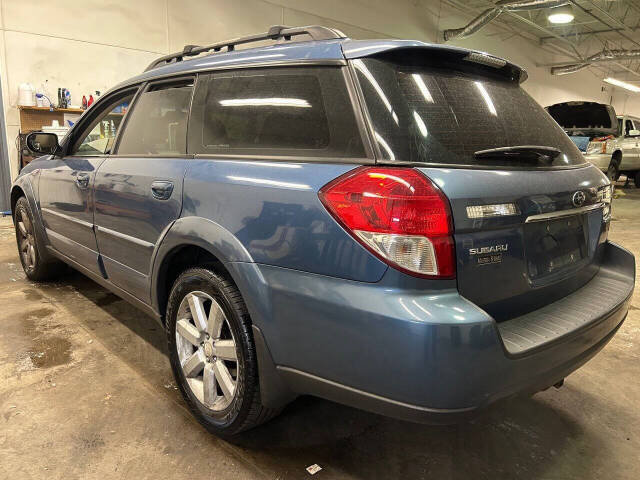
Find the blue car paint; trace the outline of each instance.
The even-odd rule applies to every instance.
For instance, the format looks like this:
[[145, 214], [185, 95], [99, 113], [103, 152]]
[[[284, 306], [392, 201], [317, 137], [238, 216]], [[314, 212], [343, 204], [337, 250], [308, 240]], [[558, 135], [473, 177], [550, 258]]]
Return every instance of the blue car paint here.
[[[479, 170], [424, 168], [420, 169], [441, 188], [450, 201], [454, 222], [457, 259], [458, 263], [458, 288], [465, 296], [497, 317], [513, 316], [519, 309], [528, 310], [537, 308], [549, 302], [550, 297], [560, 298], [573, 291], [598, 272], [597, 263], [593, 263], [576, 277], [569, 276], [544, 286], [530, 280], [524, 267], [526, 263], [524, 230], [527, 217], [552, 211], [558, 211], [573, 208], [570, 195], [576, 190], [576, 174], [580, 179], [580, 188], [590, 191], [608, 184], [607, 180], [596, 167], [589, 164], [576, 170], [558, 170], [551, 175], [545, 171], [530, 171], [526, 173], [506, 170]], [[498, 204], [515, 203], [521, 212], [517, 215], [480, 219], [469, 219], [465, 208], [470, 205]], [[508, 245], [508, 254], [504, 255], [502, 262], [478, 269], [476, 261], [469, 253], [469, 248], [490, 246], [496, 244]], [[587, 215], [592, 231], [590, 239], [598, 239], [598, 231], [604, 227], [600, 210]], [[591, 244], [589, 250], [589, 261], [595, 258], [597, 245]], [[494, 282], [486, 282], [487, 277], [493, 278]], [[486, 185], [491, 185], [491, 192], [487, 191]], [[536, 192], [532, 196], [523, 192]], [[502, 288], [495, 288], [496, 282]]]
[[190, 164], [185, 180], [182, 217], [192, 216], [213, 219], [238, 239], [254, 262], [373, 283], [380, 279], [388, 267], [371, 254], [339, 226], [319, 201], [318, 190], [337, 177], [353, 169], [353, 165], [338, 164], [243, 161], [195, 159]]
[[[535, 354], [514, 360], [506, 353], [492, 315], [482, 307], [485, 303], [498, 313], [511, 308], [506, 300], [526, 294], [531, 285], [501, 283], [499, 275], [490, 282], [475, 273], [467, 252], [469, 246], [507, 241], [515, 258], [522, 253], [522, 221], [525, 216], [567, 208], [567, 193], [574, 189], [578, 177], [583, 190], [606, 185], [606, 179], [593, 167], [551, 172], [435, 168], [421, 169], [447, 194], [453, 211], [458, 268], [458, 280], [417, 279], [389, 267], [357, 243], [328, 213], [316, 195], [325, 184], [357, 166], [349, 163], [244, 161], [188, 157], [150, 160], [128, 171], [128, 159], [111, 157], [94, 171], [96, 250], [103, 254], [103, 267], [96, 258], [85, 273], [105, 267], [105, 277], [91, 276], [157, 318], [162, 316], [161, 282], [165, 260], [186, 244], [202, 247], [221, 261], [241, 292], [252, 319], [260, 361], [260, 381], [277, 383], [295, 394], [313, 394], [402, 418], [419, 420], [477, 409], [493, 400], [527, 389], [543, 388], [563, 378], [602, 348], [627, 314], [628, 299], [595, 326]], [[115, 88], [182, 73], [310, 60], [344, 61], [399, 48], [467, 54], [468, 50], [409, 41], [337, 41], [307, 42], [222, 53], [167, 65], [139, 75]], [[635, 263], [631, 254], [606, 241], [605, 230], [588, 250], [593, 266], [584, 270], [584, 275], [619, 275], [633, 283]], [[60, 160], [43, 157], [26, 166], [15, 183], [13, 194], [25, 193], [37, 219], [39, 214], [38, 182], [41, 171], [54, 168]], [[514, 202], [521, 208], [519, 216], [470, 221], [465, 214], [466, 205]], [[162, 204], [150, 200], [148, 187], [151, 180], [172, 180], [176, 188], [170, 203]], [[562, 295], [578, 290], [588, 277], [553, 284]], [[523, 267], [505, 256], [504, 275], [510, 282], [516, 269]], [[52, 245], [40, 221], [36, 225], [40, 242]], [[599, 213], [590, 216], [589, 228], [602, 228]], [[280, 404], [268, 395], [261, 400], [274, 408]], [[268, 377], [270, 363], [279, 378]], [[526, 190], [536, 191], [536, 196], [522, 196]]]
[[[149, 281], [155, 247], [171, 225], [180, 216], [182, 209], [183, 181], [189, 162], [180, 158], [158, 158], [153, 160], [153, 169], [149, 169], [146, 159], [127, 157], [109, 156], [95, 177], [94, 191], [96, 235], [98, 246], [107, 276], [144, 302], [150, 303]], [[173, 193], [168, 200], [158, 201], [150, 194], [152, 182], [159, 179], [173, 183]]]

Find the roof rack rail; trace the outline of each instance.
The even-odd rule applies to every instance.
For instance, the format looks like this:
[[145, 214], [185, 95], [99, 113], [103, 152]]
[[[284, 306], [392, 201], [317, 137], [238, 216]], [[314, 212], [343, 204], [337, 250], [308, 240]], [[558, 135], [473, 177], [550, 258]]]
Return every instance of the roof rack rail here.
[[345, 34], [339, 30], [322, 26], [315, 26], [293, 27], [278, 25], [270, 27], [267, 32], [247, 36], [220, 42], [208, 46], [186, 45], [181, 52], [178, 52], [161, 57], [150, 64], [145, 70], [145, 72], [164, 65], [181, 61], [186, 57], [196, 56], [212, 50], [218, 52], [225, 48], [229, 51], [233, 51], [237, 45], [250, 43], [267, 40], [277, 40], [282, 39], [289, 41], [292, 37], [300, 35], [309, 35], [314, 41], [334, 39], [347, 38]]

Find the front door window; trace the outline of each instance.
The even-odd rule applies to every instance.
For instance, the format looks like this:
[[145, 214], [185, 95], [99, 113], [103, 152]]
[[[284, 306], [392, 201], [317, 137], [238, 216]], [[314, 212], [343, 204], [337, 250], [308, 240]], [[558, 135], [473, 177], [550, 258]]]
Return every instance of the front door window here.
[[72, 155], [93, 156], [98, 156], [110, 153], [119, 128], [126, 112], [133, 97], [133, 93], [124, 98], [120, 98], [116, 103], [112, 103], [105, 107], [105, 111], [96, 118], [87, 128], [81, 136], [75, 147], [72, 151]]

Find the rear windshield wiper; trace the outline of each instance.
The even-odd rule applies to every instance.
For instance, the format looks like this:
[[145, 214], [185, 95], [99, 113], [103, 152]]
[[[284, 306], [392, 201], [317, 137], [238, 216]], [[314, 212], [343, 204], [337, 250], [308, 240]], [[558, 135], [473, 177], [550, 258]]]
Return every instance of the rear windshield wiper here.
[[478, 160], [503, 160], [508, 159], [517, 161], [534, 162], [547, 164], [551, 164], [562, 152], [557, 148], [545, 146], [512, 146], [476, 151], [473, 156]]

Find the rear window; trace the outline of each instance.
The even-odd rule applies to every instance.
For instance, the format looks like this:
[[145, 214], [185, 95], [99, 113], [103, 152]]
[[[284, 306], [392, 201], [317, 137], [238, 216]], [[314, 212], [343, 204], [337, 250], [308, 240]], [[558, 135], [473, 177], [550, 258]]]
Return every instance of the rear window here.
[[199, 85], [193, 109], [193, 125], [190, 129], [190, 152], [204, 154], [243, 154], [339, 157], [364, 157], [364, 151], [352, 106], [341, 70], [337, 68], [287, 68], [268, 70], [255, 70], [214, 73], [205, 78]]
[[[353, 60], [373, 125], [374, 137], [384, 158], [388, 160], [458, 165], [487, 165], [484, 159], [476, 159], [475, 152], [504, 147], [527, 146], [553, 147], [563, 152], [552, 161], [551, 166], [565, 166], [585, 163], [582, 155], [555, 121], [516, 83], [496, 77], [480, 76], [466, 72], [427, 66], [405, 66], [373, 58]], [[502, 161], [492, 162], [492, 166], [522, 166], [505, 157]]]

